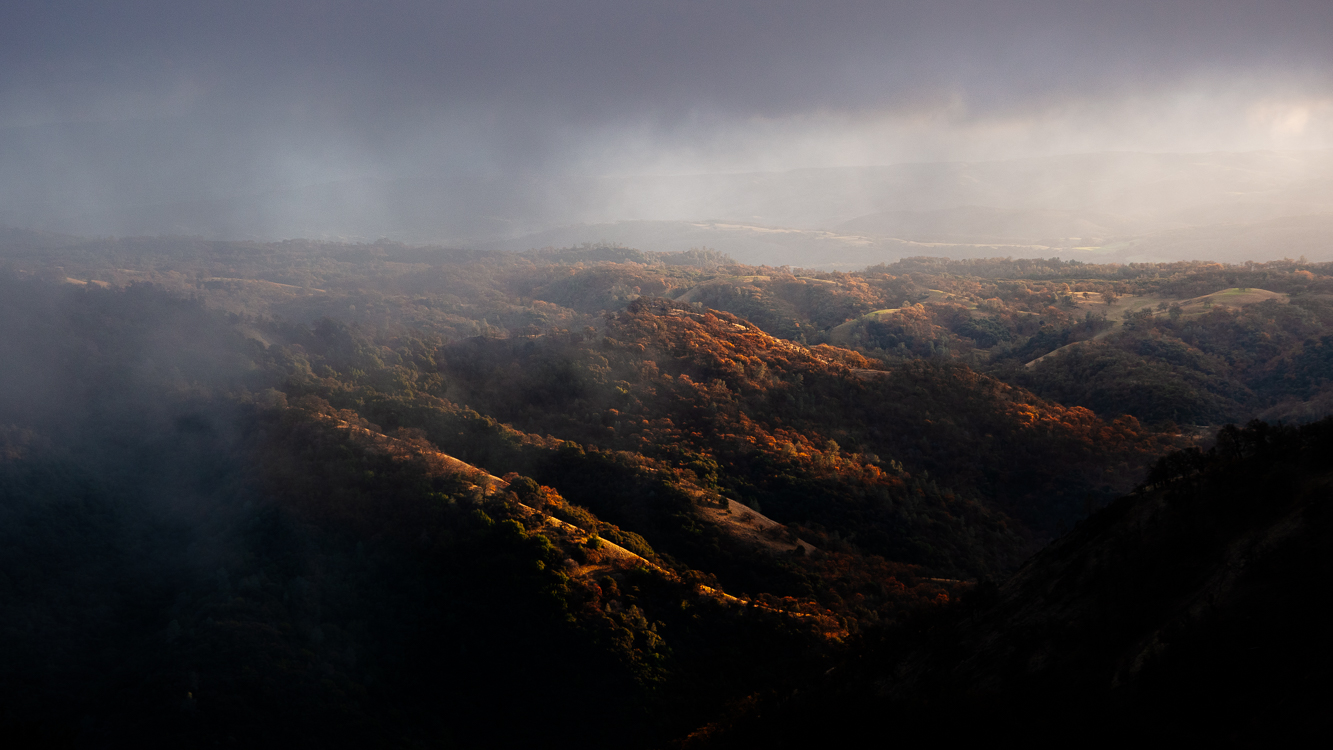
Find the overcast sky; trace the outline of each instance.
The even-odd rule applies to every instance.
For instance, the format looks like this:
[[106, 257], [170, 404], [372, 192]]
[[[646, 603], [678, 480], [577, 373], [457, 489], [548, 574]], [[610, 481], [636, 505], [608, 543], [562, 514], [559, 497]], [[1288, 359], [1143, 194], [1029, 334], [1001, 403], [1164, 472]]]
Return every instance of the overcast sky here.
[[20, 183], [43, 195], [81, 200], [129, 184], [153, 201], [149, 181], [174, 194], [218, 195], [349, 178], [427, 175], [440, 170], [515, 173], [681, 173], [1007, 157], [1104, 150], [1170, 151], [1327, 148], [1333, 145], [1333, 3], [1327, 0], [1170, 2], [1049, 0], [1038, 2], [705, 2], [692, 0], [459, 2], [36, 2], [17, 0], [0, 5], [0, 159], [6, 167], [0, 198], [14, 201]]

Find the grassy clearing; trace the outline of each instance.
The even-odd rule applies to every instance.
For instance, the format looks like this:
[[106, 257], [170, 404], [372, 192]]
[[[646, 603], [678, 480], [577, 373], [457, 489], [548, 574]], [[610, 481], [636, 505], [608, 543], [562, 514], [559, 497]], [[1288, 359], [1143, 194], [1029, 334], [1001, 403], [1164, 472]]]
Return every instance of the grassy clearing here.
[[815, 547], [807, 541], [789, 537], [785, 526], [734, 500], [728, 499], [728, 509], [724, 509], [708, 506], [700, 506], [699, 513], [708, 520], [716, 524], [729, 534], [751, 545], [769, 550], [776, 553], [792, 553], [799, 544], [811, 552]]
[[1281, 303], [1289, 303], [1289, 295], [1256, 288], [1228, 288], [1220, 291], [1183, 301], [1179, 303], [1183, 311], [1187, 313], [1202, 313], [1214, 306], [1240, 307], [1251, 304], [1272, 300]]

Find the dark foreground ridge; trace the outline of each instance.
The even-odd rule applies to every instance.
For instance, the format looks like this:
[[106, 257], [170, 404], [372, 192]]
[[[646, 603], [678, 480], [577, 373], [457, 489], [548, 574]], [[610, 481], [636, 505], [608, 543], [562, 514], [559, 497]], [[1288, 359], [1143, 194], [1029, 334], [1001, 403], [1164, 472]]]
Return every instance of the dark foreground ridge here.
[[1321, 735], [1329, 723], [1323, 684], [1333, 653], [1320, 623], [1326, 603], [1319, 592], [1333, 569], [1333, 419], [1298, 427], [1284, 427], [1255, 422], [1243, 429], [1225, 428], [1211, 452], [1182, 452], [1162, 459], [1151, 476], [1156, 485], [1118, 500], [1042, 551], [1003, 585], [982, 584], [958, 605], [923, 613], [908, 622], [867, 635], [843, 662], [820, 679], [791, 692], [751, 703], [729, 720], [694, 735], [696, 747], [795, 747], [891, 731], [897, 741], [1021, 736], [1055, 742], [1141, 739], [1256, 743]]

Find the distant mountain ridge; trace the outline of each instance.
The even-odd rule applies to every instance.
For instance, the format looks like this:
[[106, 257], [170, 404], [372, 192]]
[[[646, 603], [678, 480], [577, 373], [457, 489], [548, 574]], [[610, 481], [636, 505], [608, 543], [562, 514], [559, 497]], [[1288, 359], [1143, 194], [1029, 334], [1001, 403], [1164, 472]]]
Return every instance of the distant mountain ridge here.
[[962, 242], [987, 241], [1002, 238], [1049, 244], [1068, 238], [1098, 238], [1123, 234], [1134, 228], [1134, 222], [1116, 216], [1090, 211], [1043, 209], [1004, 209], [981, 206], [961, 206], [952, 208], [923, 211], [885, 211], [856, 218], [838, 225], [839, 231], [866, 235], [887, 236], [924, 241], [952, 240]]

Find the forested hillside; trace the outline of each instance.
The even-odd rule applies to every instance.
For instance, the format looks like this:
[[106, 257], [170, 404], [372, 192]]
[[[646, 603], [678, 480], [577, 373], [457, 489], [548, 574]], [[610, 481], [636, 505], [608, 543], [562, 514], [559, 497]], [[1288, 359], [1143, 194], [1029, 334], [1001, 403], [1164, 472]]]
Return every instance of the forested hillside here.
[[688, 747], [802, 747], [816, 741], [851, 741], [888, 723], [901, 741], [929, 741], [947, 724], [951, 736], [965, 740], [1030, 733], [1037, 726], [1044, 737], [1095, 736], [1098, 741], [1133, 741], [1144, 737], [1248, 745], [1302, 740], [1328, 729], [1318, 681], [1333, 660], [1333, 651], [1322, 634], [1322, 600], [1309, 592], [1332, 572], [1330, 495], [1333, 419], [1298, 427], [1276, 427], [1260, 422], [1219, 432], [1215, 448], [1170, 454], [1156, 465], [1139, 491], [1122, 498], [1037, 555], [1004, 584], [980, 584], [956, 607], [921, 610], [905, 622], [870, 633], [835, 668], [797, 688], [774, 690], [692, 737]]
[[[1259, 416], [1309, 422], [1330, 411], [1328, 348], [1333, 345], [1333, 267], [1303, 263], [1095, 266], [1055, 261], [915, 259], [848, 274], [738, 265], [712, 249], [665, 255], [606, 245], [495, 254], [394, 244], [226, 243], [186, 239], [94, 240], [10, 232], [0, 255], [0, 619], [11, 647], [0, 656], [0, 719], [6, 731], [51, 744], [113, 745], [151, 734], [188, 744], [238, 743], [502, 746], [544, 742], [668, 746], [689, 736], [722, 743], [790, 690], [810, 690], [830, 668], [865, 655], [878, 665], [900, 658], [895, 636], [938, 618], [978, 617], [1007, 633], [1024, 627], [999, 601], [1023, 600], [1083, 550], [1090, 529], [1121, 528], [1127, 508], [1216, 486], [1291, 447], [1305, 471], [1318, 463], [1321, 428], [1231, 431], [1207, 454], [1220, 425]], [[1243, 536], [1267, 521], [1191, 499], [1150, 545], [1171, 545], [1190, 523]], [[1261, 470], [1275, 497], [1308, 505], [1322, 478], [1279, 480], [1275, 464]], [[1135, 558], [1138, 541], [1116, 531], [1095, 562]], [[901, 685], [934, 684], [929, 670]]]

